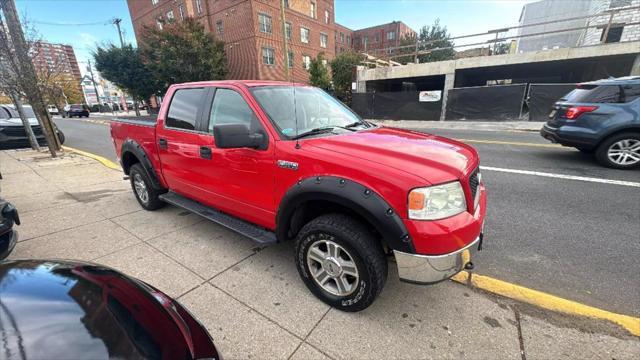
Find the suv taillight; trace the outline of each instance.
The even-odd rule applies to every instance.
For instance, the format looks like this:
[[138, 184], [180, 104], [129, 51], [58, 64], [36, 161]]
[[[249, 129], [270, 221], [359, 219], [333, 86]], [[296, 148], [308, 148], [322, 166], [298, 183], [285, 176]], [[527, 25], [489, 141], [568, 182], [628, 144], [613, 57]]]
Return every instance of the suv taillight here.
[[572, 106], [567, 109], [565, 114], [564, 116], [566, 119], [573, 120], [577, 119], [580, 115], [586, 112], [591, 112], [599, 108], [596, 106]]

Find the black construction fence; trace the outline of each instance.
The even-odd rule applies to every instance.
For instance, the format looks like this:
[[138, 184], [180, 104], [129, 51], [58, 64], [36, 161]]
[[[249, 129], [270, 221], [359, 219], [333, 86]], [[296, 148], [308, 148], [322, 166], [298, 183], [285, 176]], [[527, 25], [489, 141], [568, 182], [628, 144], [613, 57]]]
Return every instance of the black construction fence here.
[[[563, 96], [575, 88], [575, 84], [524, 84], [513, 84], [458, 88], [450, 89], [448, 93], [445, 119], [456, 121], [472, 120], [495, 121], [512, 121], [516, 120], [527, 121], [545, 121], [553, 104]], [[354, 93], [351, 105], [352, 109], [364, 118], [390, 120], [439, 120], [442, 107], [442, 100], [425, 102], [420, 101], [420, 91], [400, 91], [398, 92], [380, 92]]]

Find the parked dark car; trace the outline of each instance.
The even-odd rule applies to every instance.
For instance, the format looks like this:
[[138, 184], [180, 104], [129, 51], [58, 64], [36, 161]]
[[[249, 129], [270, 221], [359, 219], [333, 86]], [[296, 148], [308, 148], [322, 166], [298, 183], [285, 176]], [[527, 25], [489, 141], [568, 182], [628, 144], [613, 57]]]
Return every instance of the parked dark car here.
[[12, 204], [0, 198], [0, 260], [5, 259], [12, 251], [17, 241], [18, 237], [17, 231], [13, 229], [14, 224], [19, 226], [20, 222], [18, 212]]
[[556, 102], [549, 115], [549, 120], [541, 130], [541, 136], [555, 143], [576, 148], [583, 152], [594, 153], [598, 162], [605, 166], [620, 169], [628, 169], [640, 166], [640, 76], [601, 80], [578, 84], [575, 89]]
[[75, 116], [80, 117], [89, 117], [90, 111], [88, 106], [83, 104], [73, 104], [68, 106], [69, 107], [65, 109], [65, 116], [71, 118]]
[[[29, 147], [30, 145], [23, 123], [13, 105], [0, 105], [0, 149]], [[31, 106], [25, 105], [23, 108], [39, 145], [46, 146], [46, 139], [42, 127], [40, 126]], [[65, 140], [65, 136], [63, 132], [59, 130], [56, 125], [56, 131], [62, 144]]]

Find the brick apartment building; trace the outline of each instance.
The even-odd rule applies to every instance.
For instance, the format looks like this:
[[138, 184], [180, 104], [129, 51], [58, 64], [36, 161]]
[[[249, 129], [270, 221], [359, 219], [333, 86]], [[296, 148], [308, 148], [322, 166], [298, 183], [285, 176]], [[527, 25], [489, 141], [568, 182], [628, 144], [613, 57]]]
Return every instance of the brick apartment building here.
[[[193, 17], [202, 23], [207, 31], [213, 32], [216, 37], [224, 41], [229, 64], [229, 78], [244, 79], [286, 80], [280, 0], [127, 0], [136, 37], [139, 41], [143, 26], [156, 26], [161, 28], [168, 21], [179, 21], [187, 17]], [[334, 23], [334, 0], [285, 0], [285, 12], [286, 34], [289, 53], [291, 79], [297, 81], [308, 81], [307, 67], [311, 59], [323, 52], [326, 60], [332, 60], [337, 52], [351, 48], [352, 30]]]
[[393, 22], [366, 28], [354, 31], [353, 36], [353, 49], [360, 52], [374, 52], [377, 50], [384, 49], [392, 47], [399, 46], [402, 39], [407, 36], [413, 35], [417, 35], [415, 31], [401, 21], [393, 21]]
[[81, 75], [77, 59], [73, 47], [69, 45], [48, 43], [48, 42], [38, 41], [32, 46], [33, 56], [32, 61], [37, 72], [43, 74], [54, 74], [60, 77], [60, 81], [71, 81], [77, 85], [78, 92], [82, 94], [81, 79]]

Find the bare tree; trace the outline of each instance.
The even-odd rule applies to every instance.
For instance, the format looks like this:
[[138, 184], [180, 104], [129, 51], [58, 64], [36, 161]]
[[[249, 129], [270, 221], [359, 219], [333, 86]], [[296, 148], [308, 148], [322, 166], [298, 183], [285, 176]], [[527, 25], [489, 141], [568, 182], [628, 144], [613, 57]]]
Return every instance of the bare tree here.
[[[22, 90], [16, 93], [24, 93], [32, 107], [40, 125], [43, 128], [46, 140], [52, 157], [56, 157], [57, 153], [60, 149], [60, 143], [54, 130], [54, 126], [44, 103], [39, 81], [29, 53], [28, 43], [25, 38], [17, 13], [14, 0], [0, 0], [0, 8], [3, 12], [4, 18], [2, 29], [4, 45], [2, 51], [2, 65], [8, 67], [10, 71], [2, 71], [5, 78], [14, 90]], [[25, 123], [25, 130], [29, 131], [31, 127]]]

